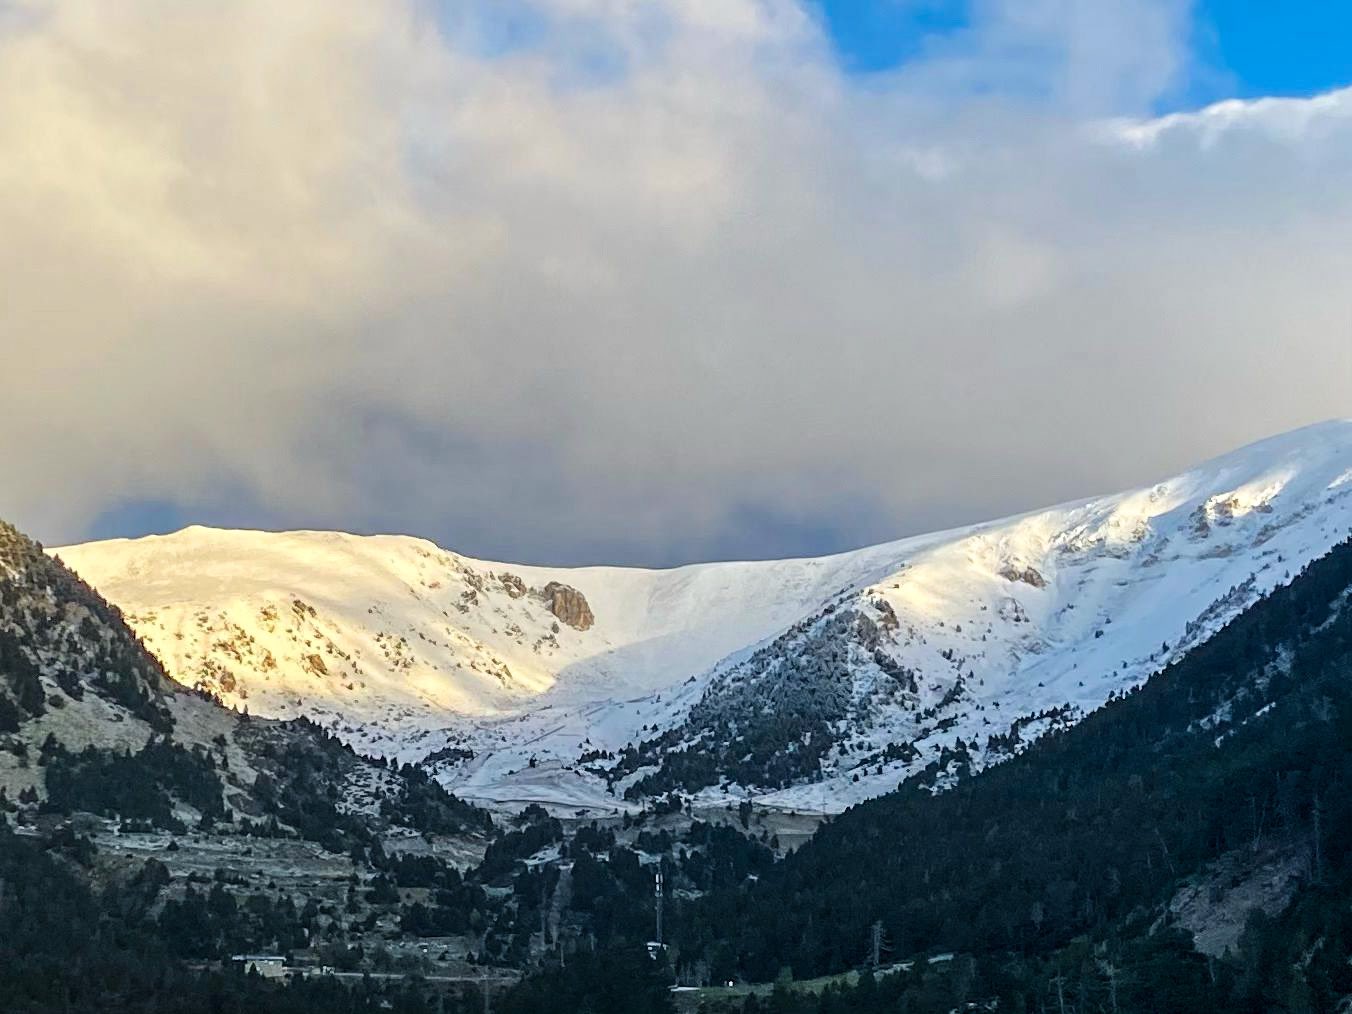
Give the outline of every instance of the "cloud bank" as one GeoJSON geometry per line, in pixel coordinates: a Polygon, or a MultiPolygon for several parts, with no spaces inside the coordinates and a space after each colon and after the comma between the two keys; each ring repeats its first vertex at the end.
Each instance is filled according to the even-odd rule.
{"type": "Polygon", "coordinates": [[[349,0],[186,4],[173,0],[0,3],[0,462],[0,512],[52,543],[83,538],[109,509],[150,500],[227,523],[418,532],[470,554],[551,562],[666,562],[838,549],[1138,483],[1265,434],[1352,410],[1352,93],[1224,106],[1158,120],[1147,113],[1191,73],[1186,3],[979,0],[969,27],[888,76],[844,75],[812,10],[789,0],[349,0]]]}

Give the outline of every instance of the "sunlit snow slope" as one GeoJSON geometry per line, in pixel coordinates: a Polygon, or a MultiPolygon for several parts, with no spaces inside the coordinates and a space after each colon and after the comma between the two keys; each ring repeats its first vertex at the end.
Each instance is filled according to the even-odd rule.
{"type": "Polygon", "coordinates": [[[93,543],[54,551],[121,609],[176,680],[210,687],[229,703],[265,715],[309,714],[358,746],[414,760],[441,749],[440,775],[467,796],[509,805],[532,799],[570,807],[618,806],[624,789],[663,769],[666,754],[776,715],[805,686],[826,710],[832,747],[803,779],[703,787],[706,798],[747,791],[780,805],[833,809],[888,789],[963,739],[977,767],[1059,722],[1071,722],[1119,690],[1134,685],[1352,532],[1352,420],[1318,425],[1261,442],[1144,489],[821,559],[699,565],[664,571],[615,568],[550,569],[473,561],[411,537],[189,529],[167,536],[93,543]],[[657,738],[608,788],[606,761],[583,756],[657,738]]]}

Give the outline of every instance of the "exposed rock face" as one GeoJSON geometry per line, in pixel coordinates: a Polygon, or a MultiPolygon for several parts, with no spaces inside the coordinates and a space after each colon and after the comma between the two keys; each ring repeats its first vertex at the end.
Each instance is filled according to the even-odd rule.
{"type": "Polygon", "coordinates": [[[1169,903],[1169,908],[1181,928],[1192,934],[1195,946],[1201,953],[1216,957],[1237,949],[1240,937],[1252,913],[1257,910],[1273,918],[1286,908],[1304,876],[1308,875],[1309,854],[1302,848],[1292,847],[1292,843],[1280,843],[1254,855],[1248,848],[1223,855],[1191,883],[1180,888],[1169,903]]]}
{"type": "Polygon", "coordinates": [[[1020,569],[1010,565],[1005,567],[998,573],[1007,580],[1025,583],[1035,588],[1041,589],[1046,587],[1046,581],[1040,572],[1031,566],[1020,569]]]}
{"type": "Polygon", "coordinates": [[[879,614],[879,625],[885,631],[895,631],[900,627],[900,622],[892,605],[884,599],[876,599],[873,603],[879,614]]]}
{"type": "Polygon", "coordinates": [[[540,592],[541,597],[547,604],[552,614],[562,622],[578,630],[587,630],[593,625],[594,617],[585,597],[581,592],[570,586],[557,582],[550,582],[540,592]]]}
{"type": "Polygon", "coordinates": [[[511,573],[504,573],[497,576],[504,589],[511,598],[516,599],[523,597],[527,591],[525,583],[519,576],[511,573]]]}

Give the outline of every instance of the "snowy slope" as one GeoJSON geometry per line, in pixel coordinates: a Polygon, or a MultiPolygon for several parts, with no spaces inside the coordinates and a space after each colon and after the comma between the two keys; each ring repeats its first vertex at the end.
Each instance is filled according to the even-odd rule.
{"type": "Polygon", "coordinates": [[[974,767],[1136,684],[1352,531],[1352,421],[1321,424],[1261,442],[1144,489],[820,559],[698,565],[663,571],[617,568],[550,569],[474,561],[412,537],[187,529],[169,536],[93,543],[55,551],[121,609],[176,680],[211,687],[229,703],[266,715],[309,714],[359,746],[412,760],[450,747],[437,769],[462,795],[509,804],[535,799],[569,807],[617,806],[625,787],[682,776],[667,758],[673,750],[726,748],[719,740],[757,725],[779,731],[807,694],[820,704],[822,729],[782,748],[789,760],[820,751],[803,776],[744,777],[745,786],[708,785],[705,796],[747,791],[784,806],[834,809],[888,789],[962,739],[974,767]],[[620,764],[580,757],[646,741],[651,745],[620,764]],[[581,593],[591,617],[557,608],[559,585],[581,593]]]}

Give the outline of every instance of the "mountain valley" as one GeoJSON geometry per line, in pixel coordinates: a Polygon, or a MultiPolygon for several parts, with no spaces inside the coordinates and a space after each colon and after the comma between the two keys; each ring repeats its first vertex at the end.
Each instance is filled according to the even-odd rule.
{"type": "Polygon", "coordinates": [[[260,1009],[424,1012],[671,1011],[805,1014],[1020,1009],[1059,1004],[1072,988],[1080,1010],[1331,1010],[1352,995],[1344,921],[1352,877],[1348,659],[1352,655],[1352,424],[1332,423],[1268,440],[1142,490],[820,560],[704,565],[672,571],[556,570],[479,563],[403,537],[186,531],[165,537],[46,551],[6,525],[0,532],[0,957],[18,971],[0,979],[0,1000],[19,1010],[134,996],[150,973],[260,1009]],[[78,985],[43,974],[39,956],[58,952],[88,971],[78,985]],[[95,909],[106,932],[73,942],[57,926],[95,909]],[[235,954],[285,973],[284,986],[231,967],[235,954]],[[65,565],[112,589],[118,608],[65,565]]]}

